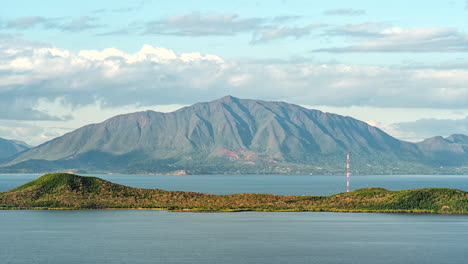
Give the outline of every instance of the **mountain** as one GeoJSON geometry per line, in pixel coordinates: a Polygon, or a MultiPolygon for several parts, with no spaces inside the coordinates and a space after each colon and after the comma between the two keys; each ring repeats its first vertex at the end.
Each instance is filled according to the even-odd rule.
{"type": "Polygon", "coordinates": [[[177,191],[166,191],[158,189],[139,189],[117,184],[94,177],[86,177],[64,173],[45,175],[37,179],[4,193],[0,193],[0,209],[93,209],[126,208],[151,209],[157,208],[169,210],[206,212],[227,211],[342,211],[352,212],[425,213],[468,214],[468,193],[461,190],[434,188],[398,191],[389,191],[382,188],[366,188],[347,193],[342,193],[330,196],[299,196],[246,193],[242,194],[218,195],[177,191]]]}
{"type": "MultiPolygon", "coordinates": [[[[195,104],[170,113],[147,111],[116,116],[101,123],[88,125],[38,146],[20,154],[11,161],[2,166],[1,171],[24,171],[83,170],[97,172],[158,173],[304,173],[310,174],[343,173],[345,151],[351,151],[353,172],[377,174],[388,173],[437,173],[441,166],[466,166],[466,152],[455,162],[442,160],[433,166],[434,159],[440,157],[434,151],[431,142],[417,144],[401,141],[366,123],[353,118],[304,108],[297,105],[280,102],[240,99],[231,96],[227,96],[215,101],[195,104]]],[[[454,135],[447,144],[463,145],[465,138],[459,135],[454,135]]],[[[458,151],[457,147],[448,147],[448,151],[458,151]]]]}
{"type": "Polygon", "coordinates": [[[18,153],[22,152],[31,148],[31,146],[21,141],[13,140],[9,140],[1,138],[0,139],[0,159],[2,159],[10,157],[18,153]]]}
{"type": "Polygon", "coordinates": [[[468,164],[468,136],[459,134],[455,134],[445,138],[439,136],[427,139],[417,144],[419,148],[426,158],[428,160],[434,165],[447,166],[456,166],[462,164],[468,164]]]}

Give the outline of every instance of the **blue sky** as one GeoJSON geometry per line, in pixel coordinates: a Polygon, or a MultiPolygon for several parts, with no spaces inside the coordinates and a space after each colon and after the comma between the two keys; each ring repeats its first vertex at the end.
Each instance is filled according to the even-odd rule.
{"type": "Polygon", "coordinates": [[[309,107],[352,116],[380,127],[398,138],[415,141],[431,136],[468,132],[468,1],[285,1],[48,1],[10,1],[3,3],[0,15],[0,137],[19,139],[36,145],[88,123],[99,122],[116,114],[147,109],[169,111],[200,101],[208,101],[229,94],[239,97],[286,101],[309,107]]]}
{"type": "Polygon", "coordinates": [[[278,58],[307,57],[325,61],[336,60],[343,62],[366,64],[404,64],[409,60],[416,59],[425,62],[444,62],[448,59],[466,58],[461,53],[447,54],[442,57],[438,54],[423,54],[411,52],[396,55],[375,52],[366,56],[359,54],[335,54],[316,52],[312,50],[334,46],[344,46],[351,42],[343,36],[328,37],[326,33],[337,27],[346,25],[370,23],[380,24],[389,27],[436,28],[440,27],[454,29],[463,32],[467,25],[465,1],[393,1],[389,2],[375,1],[281,1],[81,1],[77,2],[67,1],[10,1],[2,4],[1,19],[5,22],[27,17],[43,17],[44,19],[55,20],[60,24],[66,24],[84,18],[88,19],[81,30],[71,31],[47,28],[39,24],[15,30],[2,30],[23,34],[25,39],[43,42],[50,42],[55,46],[77,52],[83,49],[102,49],[114,47],[129,53],[138,51],[143,44],[150,44],[175,50],[181,52],[194,50],[203,53],[216,54],[225,58],[278,58]],[[290,19],[279,22],[259,21],[259,26],[271,24],[282,24],[292,27],[303,27],[309,24],[324,24],[320,28],[300,37],[297,41],[290,41],[295,37],[279,39],[272,43],[252,45],[252,35],[256,27],[253,23],[250,27],[232,34],[194,35],[187,46],[187,37],[172,35],[144,34],[145,23],[176,16],[196,14],[206,18],[216,16],[237,16],[233,21],[258,19],[269,20],[280,17],[290,17],[290,19]],[[100,36],[95,35],[121,31],[130,30],[129,34],[120,34],[100,36]],[[85,24],[91,27],[85,28],[85,24]]]}

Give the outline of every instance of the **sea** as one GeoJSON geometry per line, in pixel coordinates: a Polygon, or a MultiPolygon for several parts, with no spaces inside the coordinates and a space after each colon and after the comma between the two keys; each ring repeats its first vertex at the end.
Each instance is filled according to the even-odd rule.
{"type": "MultiPolygon", "coordinates": [[[[468,263],[468,215],[357,213],[291,212],[183,213],[150,210],[49,210],[0,210],[0,264],[16,263],[238,263],[404,263],[468,263]]],[[[345,191],[346,176],[259,175],[108,175],[92,175],[117,183],[142,188],[203,192],[217,194],[248,193],[260,193],[302,195],[329,195],[345,191]]],[[[392,175],[364,176],[352,175],[351,180],[351,190],[367,187],[381,187],[391,190],[426,188],[454,188],[468,191],[468,175],[392,175]]],[[[16,187],[40,176],[36,174],[0,174],[0,192],[16,187]]]]}

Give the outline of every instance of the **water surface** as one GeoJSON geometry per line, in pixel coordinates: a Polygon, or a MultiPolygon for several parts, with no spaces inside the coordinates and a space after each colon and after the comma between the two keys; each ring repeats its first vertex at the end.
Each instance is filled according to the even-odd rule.
{"type": "Polygon", "coordinates": [[[434,264],[465,263],[468,256],[468,216],[346,213],[270,213],[254,212],[232,213],[176,213],[153,211],[125,210],[77,211],[6,211],[0,211],[0,248],[1,264],[31,263],[183,263],[332,263],[417,263],[434,264]]]}
{"type": "MultiPolygon", "coordinates": [[[[465,263],[468,258],[468,215],[428,215],[302,212],[298,213],[263,212],[219,213],[182,213],[136,210],[56,211],[0,210],[0,264],[36,263],[58,264],[69,263],[256,263],[260,264],[309,263],[345,263],[358,264],[423,263],[427,264],[452,263],[465,263]]],[[[192,175],[188,176],[154,175],[93,175],[118,183],[141,188],[154,188],[222,194],[250,192],[301,195],[328,195],[344,191],[345,176],[253,175],[192,175]]],[[[468,190],[468,176],[437,176],[417,175],[413,176],[391,175],[385,176],[352,176],[352,189],[374,186],[395,190],[434,187],[453,188],[468,190]]],[[[0,174],[0,191],[5,191],[37,178],[40,174],[0,174]]]]}
{"type": "MultiPolygon", "coordinates": [[[[93,174],[89,176],[96,176],[117,183],[140,188],[157,188],[167,190],[190,191],[217,194],[246,193],[262,193],[292,195],[330,195],[345,191],[346,180],[345,176],[321,176],[299,175],[176,175],[153,175],[93,174]]],[[[468,191],[468,175],[390,175],[366,176],[352,175],[351,180],[351,190],[367,187],[380,187],[392,190],[427,188],[431,187],[438,188],[454,188],[468,191]]],[[[11,189],[41,176],[40,174],[0,174],[0,192],[11,189]]]]}

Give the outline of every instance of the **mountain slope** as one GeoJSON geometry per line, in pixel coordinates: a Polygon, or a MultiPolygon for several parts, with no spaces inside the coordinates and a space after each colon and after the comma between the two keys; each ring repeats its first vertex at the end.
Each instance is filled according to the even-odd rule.
{"type": "Polygon", "coordinates": [[[23,142],[14,140],[9,140],[1,138],[0,139],[0,159],[10,157],[16,154],[26,150],[30,148],[30,146],[23,142]]]}
{"type": "Polygon", "coordinates": [[[463,135],[459,134],[455,134],[445,138],[439,136],[427,139],[417,144],[420,150],[428,161],[435,165],[446,166],[457,166],[461,164],[468,164],[468,136],[463,135]]]}
{"type": "Polygon", "coordinates": [[[116,116],[98,124],[92,124],[78,129],[23,153],[6,165],[7,170],[29,170],[82,169],[96,171],[142,172],[163,173],[180,170],[190,173],[330,173],[342,172],[345,151],[352,151],[354,169],[364,173],[415,172],[429,167],[425,163],[431,160],[428,150],[424,144],[418,145],[395,139],[377,128],[352,118],[308,109],[295,105],[282,102],[271,102],[256,100],[247,100],[229,96],[210,102],[196,104],[171,113],[161,113],[152,111],[140,112],[116,116]]]}

